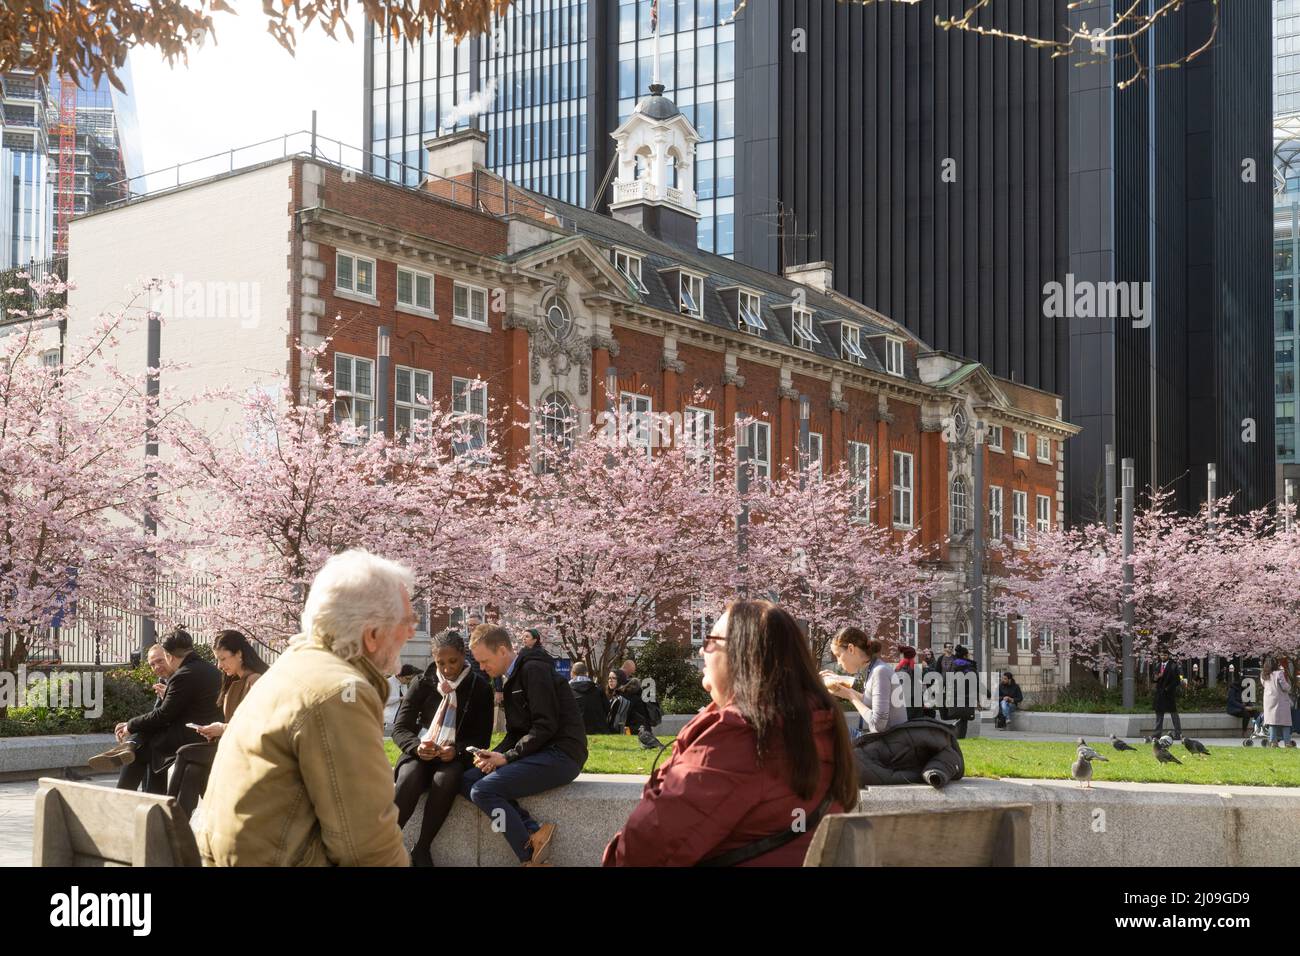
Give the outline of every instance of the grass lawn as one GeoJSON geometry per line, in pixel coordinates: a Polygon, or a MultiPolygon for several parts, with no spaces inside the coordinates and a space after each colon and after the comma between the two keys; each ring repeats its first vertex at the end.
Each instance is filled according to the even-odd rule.
{"type": "MultiPolygon", "coordinates": [[[[593,735],[588,737],[589,757],[583,769],[584,773],[619,774],[635,774],[648,775],[658,751],[643,749],[636,736],[620,735],[593,735]]],[[[396,764],[401,752],[391,740],[385,740],[385,746],[391,763],[396,764]]],[[[495,734],[491,740],[494,747],[505,735],[495,734]]],[[[674,739],[670,736],[661,736],[659,741],[668,745],[674,739]]],[[[659,762],[660,766],[669,759],[670,754],[666,752],[659,762]]]]}
{"type": "MultiPolygon", "coordinates": [[[[1172,752],[1183,762],[1182,766],[1158,764],[1148,746],[1138,745],[1138,752],[1115,752],[1108,742],[1090,741],[1110,762],[1094,762],[1094,781],[1114,781],[1300,787],[1300,748],[1212,747],[1210,758],[1196,758],[1177,743],[1172,752]]],[[[1069,743],[968,738],[961,742],[968,777],[1070,779],[1070,767],[1076,756],[1076,745],[1069,743]]],[[[610,774],[649,774],[656,753],[643,749],[635,737],[610,735],[588,737],[589,757],[583,772],[610,774]]],[[[400,752],[390,740],[385,744],[391,762],[396,763],[400,752]]],[[[668,744],[673,738],[665,736],[658,738],[668,744]]],[[[503,735],[493,735],[494,746],[503,735]]],[[[659,764],[669,759],[666,753],[659,764]]]]}
{"type": "MultiPolygon", "coordinates": [[[[1110,762],[1093,762],[1093,781],[1112,781],[1300,787],[1300,749],[1212,746],[1210,757],[1194,757],[1177,742],[1171,751],[1183,764],[1158,764],[1149,745],[1136,744],[1138,752],[1116,752],[1109,743],[1092,740],[1090,744],[1110,762]]],[[[1070,765],[1076,758],[1077,744],[1062,742],[1021,741],[972,738],[960,741],[968,776],[1070,779],[1070,765]]]]}

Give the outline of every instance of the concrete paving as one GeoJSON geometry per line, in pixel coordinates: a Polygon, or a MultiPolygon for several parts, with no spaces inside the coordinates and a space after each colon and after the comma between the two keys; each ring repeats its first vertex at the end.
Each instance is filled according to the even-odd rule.
{"type": "MultiPolygon", "coordinates": [[[[32,861],[32,844],[35,802],[38,779],[0,782],[0,867],[30,866],[32,861]]],[[[113,786],[116,781],[116,775],[109,774],[91,776],[87,782],[103,786],[113,786]]]]}

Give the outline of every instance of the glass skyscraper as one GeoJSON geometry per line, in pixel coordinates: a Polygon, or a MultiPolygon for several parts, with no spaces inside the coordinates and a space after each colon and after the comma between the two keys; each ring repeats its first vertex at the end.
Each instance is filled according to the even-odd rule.
{"type": "Polygon", "coordinates": [[[1274,305],[1273,322],[1275,346],[1274,361],[1275,437],[1278,464],[1297,465],[1297,390],[1296,367],[1297,341],[1297,293],[1300,288],[1300,120],[1300,0],[1274,0],[1274,163],[1273,174],[1274,196],[1273,241],[1274,305]]]}

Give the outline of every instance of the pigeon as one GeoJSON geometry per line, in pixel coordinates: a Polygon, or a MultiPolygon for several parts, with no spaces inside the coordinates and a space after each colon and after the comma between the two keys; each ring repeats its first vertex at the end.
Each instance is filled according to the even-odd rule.
{"type": "Polygon", "coordinates": [[[1183,742],[1186,749],[1193,754],[1207,757],[1210,755],[1208,750],[1204,744],[1198,740],[1190,738],[1185,738],[1183,742]]]}
{"type": "Polygon", "coordinates": [[[1153,742],[1152,737],[1148,736],[1144,736],[1142,739],[1143,744],[1150,744],[1153,742]]]}
{"type": "Polygon", "coordinates": [[[1153,744],[1153,753],[1159,763],[1170,763],[1181,764],[1181,761],[1172,755],[1167,748],[1158,741],[1153,744]]]}
{"type": "Polygon", "coordinates": [[[643,749],[651,749],[662,750],[665,745],[661,743],[648,727],[642,725],[637,737],[643,749]]]}
{"type": "Polygon", "coordinates": [[[1174,742],[1173,738],[1166,734],[1161,736],[1159,739],[1161,746],[1166,749],[1170,749],[1172,747],[1174,742]]]}
{"type": "Polygon", "coordinates": [[[1112,745],[1116,751],[1136,751],[1136,748],[1130,745],[1112,733],[1111,737],[1112,745]]]}
{"type": "Polygon", "coordinates": [[[63,777],[67,780],[77,782],[89,781],[91,778],[72,767],[65,767],[63,770],[63,777]]]}
{"type": "Polygon", "coordinates": [[[1092,760],[1101,760],[1108,763],[1108,758],[1103,757],[1090,747],[1086,745],[1080,745],[1077,749],[1077,760],[1071,765],[1071,777],[1080,782],[1083,787],[1091,788],[1091,780],[1093,772],[1092,760]]]}

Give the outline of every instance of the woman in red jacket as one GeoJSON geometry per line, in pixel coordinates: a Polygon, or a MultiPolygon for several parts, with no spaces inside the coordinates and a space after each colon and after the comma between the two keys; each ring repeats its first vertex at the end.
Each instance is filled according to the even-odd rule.
{"type": "Polygon", "coordinates": [[[853,809],[859,797],[845,719],[818,676],[806,638],[786,611],[766,601],[737,601],[723,613],[704,642],[703,684],[713,701],[678,734],[671,759],[648,780],[640,802],[602,857],[604,866],[740,865],[801,866],[820,817],[853,809]]]}

